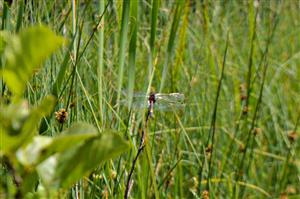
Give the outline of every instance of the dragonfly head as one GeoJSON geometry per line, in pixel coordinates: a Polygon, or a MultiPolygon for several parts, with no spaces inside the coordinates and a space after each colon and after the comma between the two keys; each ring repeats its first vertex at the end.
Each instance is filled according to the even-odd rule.
{"type": "Polygon", "coordinates": [[[155,93],[150,93],[148,100],[150,104],[151,103],[154,104],[156,102],[155,93]]]}

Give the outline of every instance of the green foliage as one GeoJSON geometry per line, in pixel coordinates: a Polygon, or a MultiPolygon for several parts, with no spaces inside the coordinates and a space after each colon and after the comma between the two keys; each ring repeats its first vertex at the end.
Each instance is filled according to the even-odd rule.
{"type": "Polygon", "coordinates": [[[134,89],[135,76],[136,58],[136,43],[137,39],[138,23],[138,2],[136,1],[132,1],[130,7],[131,5],[130,11],[131,9],[130,19],[131,17],[131,25],[130,34],[131,36],[129,44],[129,53],[128,58],[129,56],[128,67],[128,100],[129,98],[128,103],[129,110],[131,107],[134,89]]]}
{"type": "Polygon", "coordinates": [[[124,74],[125,57],[126,43],[127,45],[128,36],[127,36],[129,25],[129,17],[130,5],[130,1],[124,1],[123,4],[122,17],[120,33],[119,50],[119,56],[118,69],[119,67],[118,74],[118,85],[117,102],[118,104],[120,99],[122,87],[124,74]]]}
{"type": "MultiPolygon", "coordinates": [[[[14,96],[11,104],[0,100],[0,152],[1,164],[7,168],[8,173],[10,173],[16,187],[15,198],[24,197],[30,198],[41,197],[46,193],[51,194],[53,190],[70,187],[78,180],[89,173],[94,169],[105,161],[115,157],[128,149],[128,145],[118,133],[110,131],[106,131],[99,134],[96,128],[86,123],[78,123],[73,125],[55,137],[42,136],[38,135],[38,126],[42,118],[48,116],[53,110],[56,103],[55,97],[49,95],[43,98],[38,105],[29,105],[28,101],[21,98],[27,83],[35,71],[40,68],[43,61],[62,45],[63,39],[44,26],[37,26],[22,30],[19,35],[10,35],[6,32],[2,32],[0,37],[1,47],[0,51],[2,60],[4,60],[4,65],[1,72],[4,81],[14,96]],[[46,190],[37,193],[33,193],[37,185],[40,177],[46,190]]],[[[0,194],[12,194],[8,191],[6,193],[0,192],[0,194]]]]}
{"type": "Polygon", "coordinates": [[[8,106],[2,106],[0,113],[0,117],[1,121],[0,126],[1,132],[0,130],[1,142],[0,149],[8,153],[15,152],[19,147],[28,143],[36,133],[38,124],[42,117],[46,116],[52,109],[55,101],[53,97],[47,96],[40,104],[40,105],[30,110],[27,102],[23,101],[16,103],[9,104],[8,106]]]}
{"type": "Polygon", "coordinates": [[[87,140],[84,144],[77,147],[72,150],[67,151],[61,154],[61,155],[58,159],[58,165],[57,169],[55,173],[56,178],[60,179],[60,183],[61,187],[66,188],[68,187],[85,175],[90,171],[95,168],[95,166],[100,164],[107,160],[115,157],[124,151],[129,147],[118,134],[109,131],[102,134],[95,138],[87,140]]]}
{"type": "Polygon", "coordinates": [[[19,162],[23,165],[30,168],[30,167],[37,166],[37,170],[42,179],[43,183],[49,188],[68,188],[83,176],[84,176],[106,160],[113,158],[127,149],[129,145],[115,132],[108,131],[99,135],[94,127],[90,125],[82,123],[75,124],[60,135],[54,138],[42,136],[35,136],[30,144],[18,150],[17,155],[19,162]]]}
{"type": "Polygon", "coordinates": [[[21,96],[23,94],[26,84],[31,76],[32,76],[33,72],[40,68],[42,63],[47,57],[61,46],[64,40],[61,37],[57,36],[50,30],[43,26],[38,27],[34,27],[25,29],[18,35],[8,35],[8,33],[4,33],[1,40],[4,40],[7,44],[4,49],[4,54],[5,66],[1,72],[3,79],[6,83],[13,94],[17,96],[21,96]]]}

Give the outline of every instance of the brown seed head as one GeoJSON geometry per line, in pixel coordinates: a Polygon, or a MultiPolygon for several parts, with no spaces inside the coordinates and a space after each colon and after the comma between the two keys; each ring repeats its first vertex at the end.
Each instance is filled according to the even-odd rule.
{"type": "Polygon", "coordinates": [[[242,177],[243,177],[244,173],[243,170],[240,170],[238,173],[239,176],[242,177]]]}
{"type": "Polygon", "coordinates": [[[111,170],[111,179],[115,179],[117,175],[117,172],[113,170],[111,170]]]}
{"type": "Polygon", "coordinates": [[[289,194],[296,194],[297,192],[296,188],[292,185],[288,185],[286,189],[286,192],[289,194]]]}
{"type": "Polygon", "coordinates": [[[241,94],[240,99],[243,101],[247,99],[247,96],[243,94],[241,94]]]}
{"type": "Polygon", "coordinates": [[[206,147],[205,152],[208,153],[212,152],[212,145],[210,144],[206,147]]]}
{"type": "Polygon", "coordinates": [[[76,104],[76,102],[74,101],[72,102],[71,102],[69,107],[72,108],[74,108],[76,104]]]}
{"type": "Polygon", "coordinates": [[[256,135],[261,134],[262,131],[261,128],[257,127],[258,128],[255,128],[253,132],[255,136],[256,135]]]}
{"type": "Polygon", "coordinates": [[[284,193],[281,193],[279,198],[282,199],[288,199],[288,197],[287,193],[283,192],[284,193]]]}
{"type": "Polygon", "coordinates": [[[204,199],[209,199],[209,192],[206,190],[204,190],[201,195],[201,198],[204,199]]]}
{"type": "Polygon", "coordinates": [[[293,143],[297,140],[298,136],[297,132],[295,131],[293,131],[288,134],[288,138],[291,143],[293,143]]]}
{"type": "Polygon", "coordinates": [[[102,191],[102,198],[103,198],[107,199],[109,195],[107,188],[108,187],[104,187],[104,189],[102,191]]]}
{"type": "Polygon", "coordinates": [[[244,106],[242,111],[243,115],[246,115],[247,114],[249,110],[248,106],[244,106]]]}
{"type": "Polygon", "coordinates": [[[199,185],[199,183],[198,178],[194,176],[191,180],[192,181],[192,185],[191,186],[190,191],[195,192],[196,192],[199,185]]]}
{"type": "Polygon", "coordinates": [[[61,14],[62,14],[63,17],[68,15],[66,14],[68,13],[67,10],[63,9],[61,14]]]}
{"type": "Polygon", "coordinates": [[[240,92],[240,99],[243,101],[247,99],[247,94],[246,89],[247,91],[246,86],[246,84],[242,83],[244,84],[240,84],[239,88],[240,92]]]}
{"type": "Polygon", "coordinates": [[[240,91],[245,91],[246,89],[246,84],[245,83],[241,83],[239,86],[240,91]]]}
{"type": "Polygon", "coordinates": [[[63,108],[59,110],[60,111],[55,112],[55,117],[58,122],[62,124],[65,123],[68,117],[68,112],[63,108]]]}
{"type": "Polygon", "coordinates": [[[240,153],[245,152],[245,148],[244,144],[240,144],[239,147],[239,151],[242,152],[240,153]]]}

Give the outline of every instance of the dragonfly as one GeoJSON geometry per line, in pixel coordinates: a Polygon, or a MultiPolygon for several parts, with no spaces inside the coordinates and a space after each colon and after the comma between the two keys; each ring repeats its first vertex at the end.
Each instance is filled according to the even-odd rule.
{"type": "Polygon", "coordinates": [[[132,108],[135,109],[142,109],[146,108],[148,109],[148,113],[150,117],[153,117],[154,108],[155,110],[164,111],[171,111],[184,108],[185,104],[184,103],[184,98],[185,100],[184,94],[180,93],[150,93],[149,95],[136,93],[133,96],[132,104],[132,108]]]}

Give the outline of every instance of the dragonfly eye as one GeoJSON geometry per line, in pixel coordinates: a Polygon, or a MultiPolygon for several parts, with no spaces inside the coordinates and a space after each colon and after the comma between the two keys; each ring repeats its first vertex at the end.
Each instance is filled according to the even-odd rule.
{"type": "Polygon", "coordinates": [[[150,94],[149,98],[148,102],[149,100],[149,104],[150,102],[155,103],[156,102],[155,95],[156,94],[150,94]]]}

